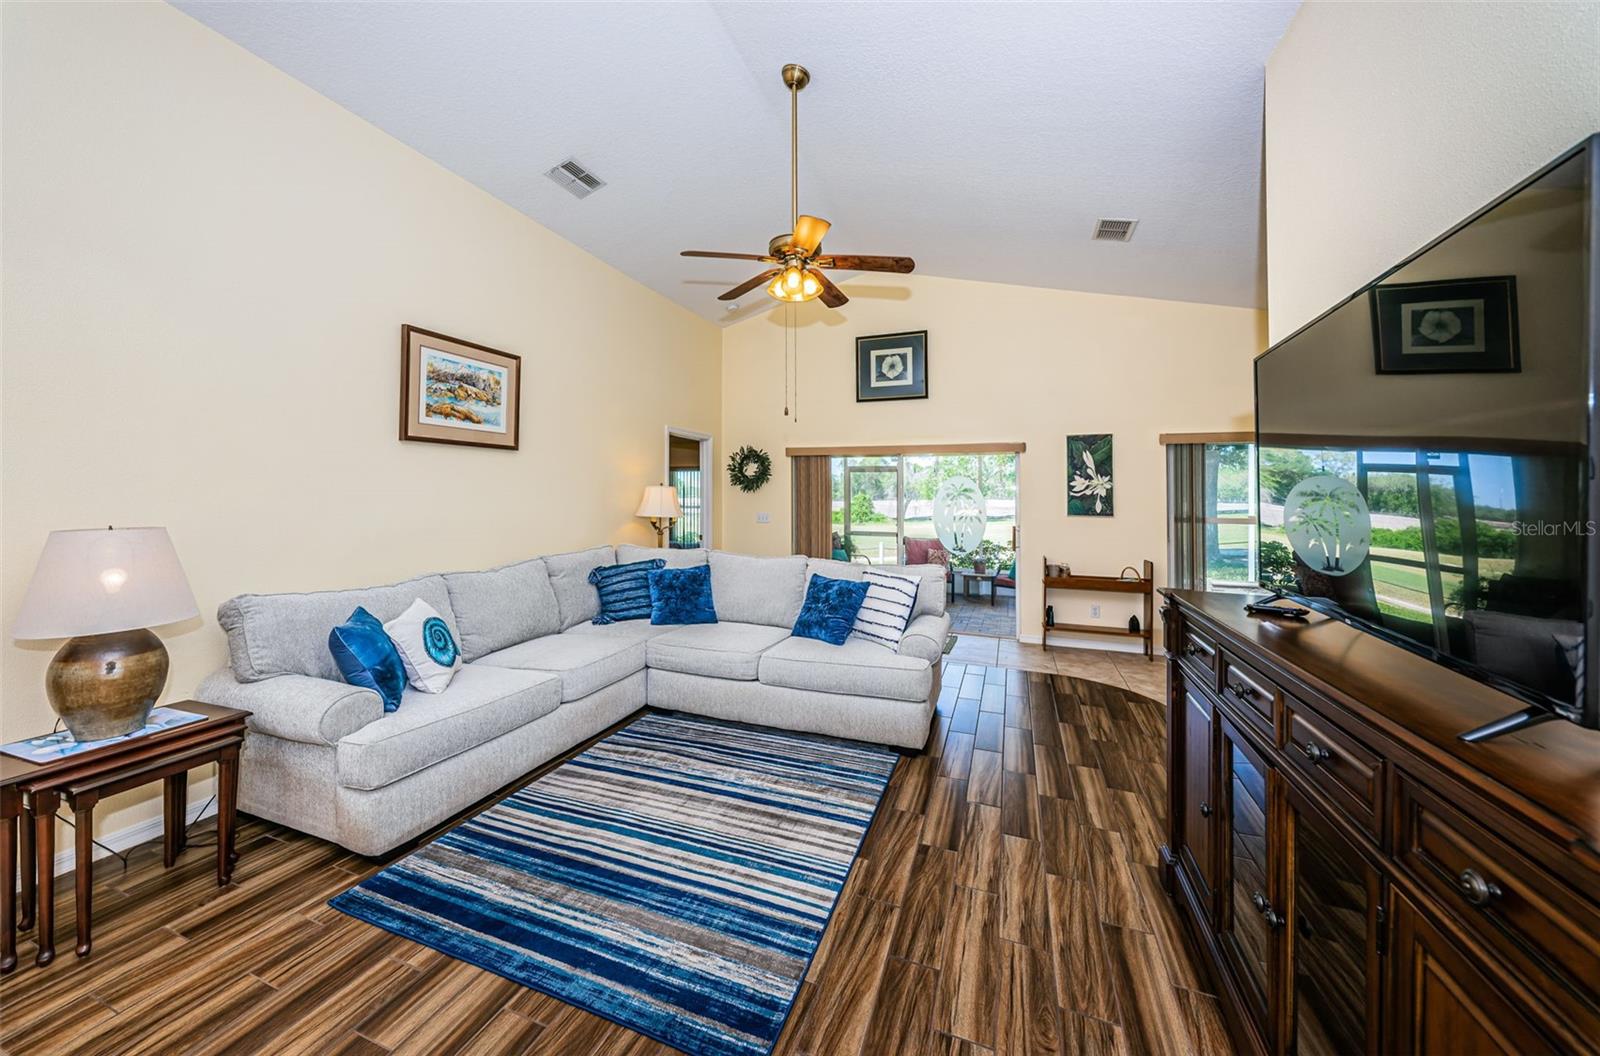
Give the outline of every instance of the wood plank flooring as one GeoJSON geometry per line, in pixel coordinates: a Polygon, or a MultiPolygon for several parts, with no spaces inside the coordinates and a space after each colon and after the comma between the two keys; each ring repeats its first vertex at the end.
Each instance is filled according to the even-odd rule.
{"type": "MultiPolygon", "coordinates": [[[[1222,1054],[1230,1051],[1218,1008],[1161,886],[1155,859],[1164,808],[1164,704],[1128,689],[1064,674],[949,662],[928,751],[901,759],[776,1051],[776,1056],[953,1056],[1222,1054]]],[[[248,818],[239,833],[240,861],[232,888],[216,889],[210,849],[194,846],[171,871],[161,869],[159,841],[136,849],[126,873],[111,859],[97,867],[95,953],[83,961],[72,956],[70,888],[58,895],[60,958],[45,970],[32,966],[33,942],[21,942],[19,968],[0,982],[0,1049],[11,1054],[304,1053],[380,1056],[385,1053],[658,1056],[675,1051],[543,995],[338,913],[325,900],[383,865],[269,823],[248,818]]]]}

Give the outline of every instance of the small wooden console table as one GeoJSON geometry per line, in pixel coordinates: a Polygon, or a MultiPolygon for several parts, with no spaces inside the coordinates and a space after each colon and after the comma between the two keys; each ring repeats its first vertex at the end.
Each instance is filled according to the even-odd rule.
{"type": "Polygon", "coordinates": [[[187,770],[212,762],[218,763],[217,885],[229,884],[237,856],[234,847],[238,762],[248,713],[195,701],[181,701],[170,706],[205,716],[202,720],[42,764],[0,754],[0,974],[16,967],[16,929],[30,927],[37,911],[38,950],[34,961],[41,967],[54,960],[54,875],[56,811],[64,798],[75,814],[75,891],[78,956],[88,956],[91,946],[93,868],[92,811],[101,798],[160,779],[164,786],[164,864],[170,867],[185,845],[187,770]]]}
{"type": "Polygon", "coordinates": [[[1143,652],[1147,660],[1153,659],[1153,563],[1146,559],[1142,564],[1142,577],[1138,579],[1125,579],[1115,576],[1078,575],[1056,576],[1043,575],[1043,606],[1048,607],[1050,590],[1071,590],[1112,593],[1143,594],[1143,609],[1140,630],[1132,631],[1124,627],[1090,624],[1051,623],[1042,619],[1043,634],[1042,643],[1047,649],[1050,645],[1048,637],[1051,632],[1078,634],[1090,634],[1143,639],[1143,652]]]}

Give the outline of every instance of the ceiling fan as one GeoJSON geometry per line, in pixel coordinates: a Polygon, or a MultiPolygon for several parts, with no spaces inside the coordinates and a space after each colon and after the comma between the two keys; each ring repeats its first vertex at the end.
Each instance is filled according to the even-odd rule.
{"type": "Polygon", "coordinates": [[[798,213],[798,92],[808,85],[811,76],[803,66],[791,63],[782,67],[782,78],[791,95],[791,232],[772,237],[765,254],[746,254],[691,250],[682,252],[681,256],[756,261],[772,267],[720,295],[718,300],[733,301],[765,283],[767,294],[777,300],[792,303],[819,299],[830,308],[839,308],[849,299],[824,273],[823,269],[911,273],[915,267],[913,259],[901,256],[821,255],[821,241],[832,225],[825,219],[798,213]]]}

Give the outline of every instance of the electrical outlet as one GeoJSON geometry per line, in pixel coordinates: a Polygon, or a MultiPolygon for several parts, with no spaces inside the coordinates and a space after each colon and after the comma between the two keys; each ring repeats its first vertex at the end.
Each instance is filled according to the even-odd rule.
{"type": "Polygon", "coordinates": [[[1101,606],[1098,604],[1091,604],[1090,609],[1090,617],[1093,619],[1101,619],[1101,606]]]}
{"type": "Polygon", "coordinates": [[[756,515],[756,524],[770,524],[770,514],[766,512],[758,512],[756,515]]]}

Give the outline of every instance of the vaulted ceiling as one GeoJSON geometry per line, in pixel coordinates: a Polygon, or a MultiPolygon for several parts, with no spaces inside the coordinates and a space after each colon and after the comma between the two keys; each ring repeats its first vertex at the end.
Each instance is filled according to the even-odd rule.
{"type": "MultiPolygon", "coordinates": [[[[800,99],[800,209],[832,220],[829,252],[913,255],[921,274],[1242,306],[1265,304],[1260,170],[1264,63],[1298,5],[1292,2],[1116,3],[302,3],[178,0],[182,10],[637,280],[712,320],[731,318],[715,295],[752,274],[753,265],[679,258],[686,248],[758,252],[788,224],[788,98],[778,73],[784,62],[802,62],[814,77],[800,99]],[[580,201],[543,174],[573,156],[608,184],[580,201]],[[1139,219],[1132,243],[1090,241],[1099,217],[1139,219]]],[[[759,290],[745,298],[747,311],[766,299],[759,290]]]]}

